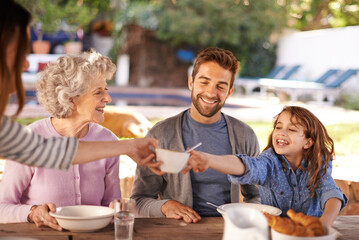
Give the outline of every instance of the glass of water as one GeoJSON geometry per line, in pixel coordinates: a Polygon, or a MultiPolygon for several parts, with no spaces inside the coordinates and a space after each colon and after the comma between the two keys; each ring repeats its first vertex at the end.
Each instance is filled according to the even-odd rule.
{"type": "Polygon", "coordinates": [[[114,204],[115,214],[114,218],[115,230],[115,239],[118,240],[132,240],[133,234],[133,229],[135,217],[135,210],[136,204],[135,200],[128,198],[120,198],[122,199],[118,199],[114,200],[114,204]]]}

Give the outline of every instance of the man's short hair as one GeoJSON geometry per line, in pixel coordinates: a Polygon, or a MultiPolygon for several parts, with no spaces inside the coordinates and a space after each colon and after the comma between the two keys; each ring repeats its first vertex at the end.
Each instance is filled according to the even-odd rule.
{"type": "Polygon", "coordinates": [[[210,47],[198,53],[193,69],[192,74],[193,82],[195,78],[195,77],[199,70],[199,68],[203,63],[210,62],[215,62],[225,69],[230,71],[232,74],[232,76],[230,84],[230,88],[232,88],[235,76],[237,73],[239,69],[239,62],[233,54],[233,53],[228,50],[226,50],[216,47],[210,47]]]}

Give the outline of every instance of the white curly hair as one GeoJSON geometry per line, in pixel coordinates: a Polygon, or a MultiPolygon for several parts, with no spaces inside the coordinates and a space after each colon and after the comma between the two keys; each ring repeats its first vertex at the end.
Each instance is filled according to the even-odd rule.
{"type": "Polygon", "coordinates": [[[87,93],[90,89],[92,80],[99,77],[103,77],[107,80],[111,79],[116,70],[116,66],[108,57],[104,56],[92,49],[90,51],[82,53],[78,55],[66,55],[59,57],[56,61],[48,63],[47,67],[43,71],[39,73],[39,78],[36,83],[37,97],[39,103],[52,115],[57,118],[65,118],[72,115],[72,110],[70,106],[72,105],[72,99],[77,96],[81,96],[87,93]]]}

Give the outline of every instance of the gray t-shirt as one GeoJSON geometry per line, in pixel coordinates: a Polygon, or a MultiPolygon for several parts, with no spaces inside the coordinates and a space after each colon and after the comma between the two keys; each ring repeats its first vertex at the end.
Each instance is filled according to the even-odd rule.
{"type": "MultiPolygon", "coordinates": [[[[217,205],[220,205],[231,202],[230,195],[230,189],[231,185],[227,178],[227,175],[219,172],[210,168],[201,173],[195,173],[190,170],[193,194],[193,208],[201,217],[216,216],[221,216],[213,206],[207,204],[207,202],[211,202],[217,205]]],[[[186,149],[202,141],[202,145],[198,148],[196,150],[218,155],[232,154],[232,149],[229,142],[228,131],[226,122],[222,114],[220,118],[216,123],[210,124],[206,124],[200,123],[192,119],[190,115],[189,109],[183,116],[182,127],[182,133],[184,146],[186,149]]]]}

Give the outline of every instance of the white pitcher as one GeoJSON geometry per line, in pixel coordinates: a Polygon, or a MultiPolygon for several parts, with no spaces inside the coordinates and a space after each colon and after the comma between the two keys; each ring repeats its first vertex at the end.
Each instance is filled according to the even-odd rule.
{"type": "Polygon", "coordinates": [[[269,240],[269,229],[267,221],[263,214],[259,211],[255,209],[245,206],[237,205],[232,206],[228,206],[222,214],[225,222],[223,240],[269,240]]]}

